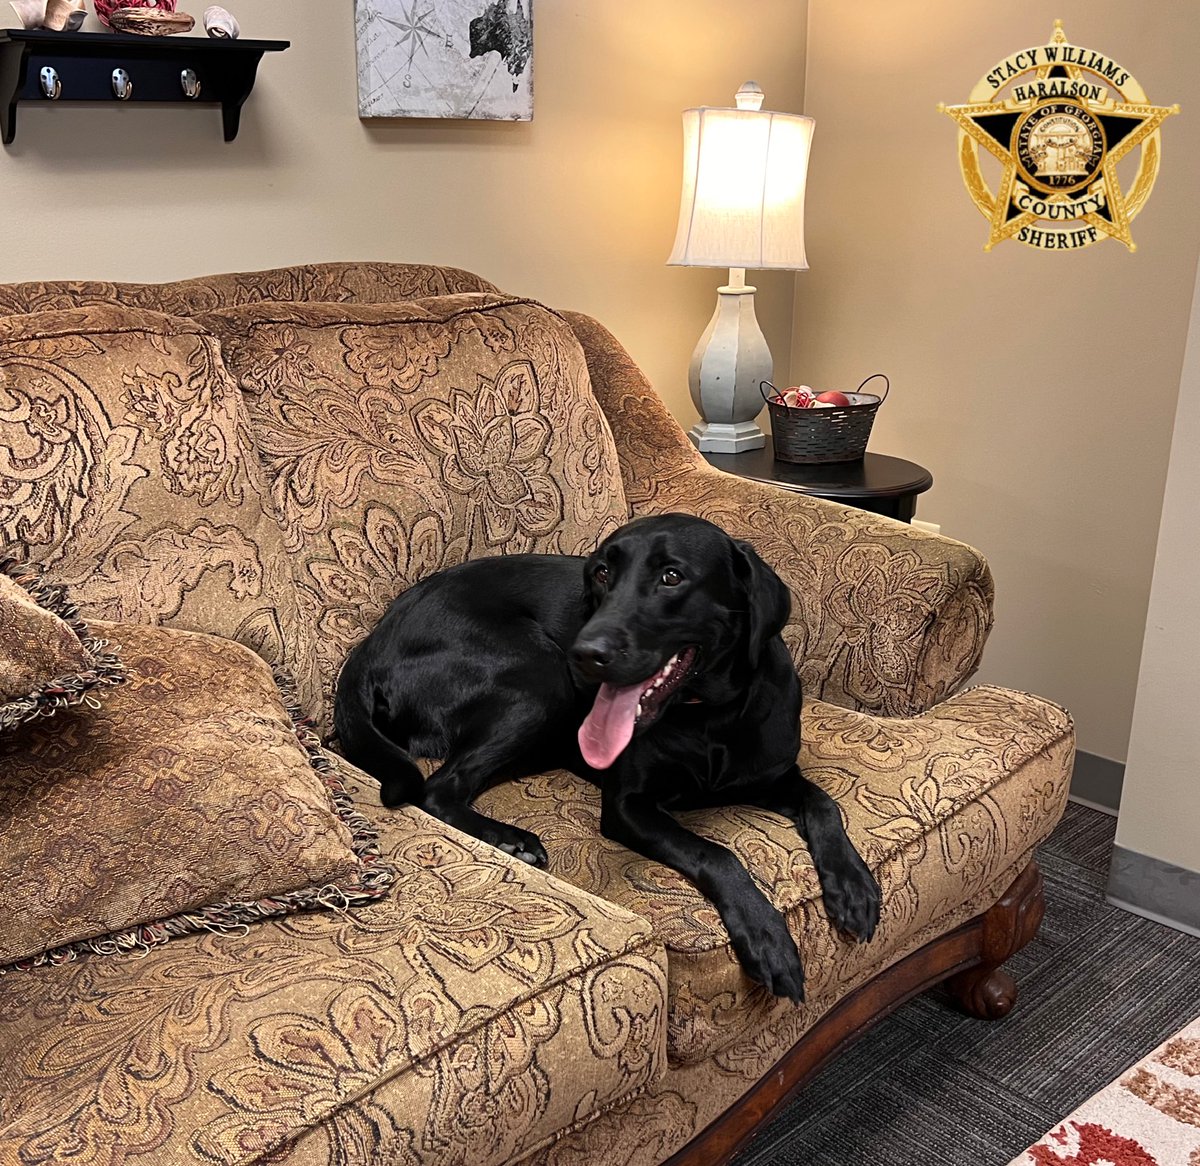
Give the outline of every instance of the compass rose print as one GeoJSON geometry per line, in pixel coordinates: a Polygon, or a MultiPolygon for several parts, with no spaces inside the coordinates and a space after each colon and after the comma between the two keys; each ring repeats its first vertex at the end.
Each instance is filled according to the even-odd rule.
{"type": "Polygon", "coordinates": [[[432,4],[428,4],[422,12],[416,0],[408,5],[407,11],[401,10],[401,15],[398,19],[379,13],[379,19],[395,27],[401,35],[398,42],[402,47],[407,45],[408,49],[407,67],[403,83],[406,88],[411,88],[413,62],[418,51],[429,55],[425,42],[430,37],[446,39],[436,26],[429,23],[434,18],[434,9],[432,4]]]}
{"type": "Polygon", "coordinates": [[[1136,250],[1129,225],[1149,199],[1161,161],[1160,126],[1179,106],[1153,106],[1130,73],[1106,55],[1069,43],[1058,20],[1049,43],[1012,54],[989,71],[974,88],[967,104],[938,107],[959,125],[959,162],[969,195],[990,225],[985,251],[1008,238],[1044,250],[1078,249],[1111,237],[1136,250]],[[986,182],[979,148],[1000,163],[1000,179],[995,190],[986,182]],[[1126,189],[1117,174],[1118,163],[1138,150],[1136,173],[1126,189]]]}
{"type": "Polygon", "coordinates": [[[355,0],[360,117],[411,117],[528,120],[532,117],[533,0],[355,0]]]}

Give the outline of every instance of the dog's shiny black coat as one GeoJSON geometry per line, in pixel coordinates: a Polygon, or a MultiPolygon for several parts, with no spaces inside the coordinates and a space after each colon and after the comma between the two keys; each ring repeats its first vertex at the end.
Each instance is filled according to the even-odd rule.
{"type": "Polygon", "coordinates": [[[781,633],[791,607],[787,587],[747,544],[736,542],[710,522],[674,513],[633,521],[608,538],[590,557],[515,555],[472,561],[430,577],[398,597],[371,635],[352,652],[339,679],[335,725],[346,756],[379,780],[385,806],[414,802],[451,825],[541,866],[547,857],[536,835],[475,812],[471,803],[483,789],[502,781],[563,766],[600,785],[603,832],[606,836],[682,872],[716,905],[746,971],[777,995],[803,999],[802,962],[785,922],[730,851],[683,828],[671,810],[748,803],[791,818],[810,848],[830,919],[838,929],[869,940],[879,919],[880,888],[847,837],[836,803],[798,772],[800,685],[781,633]],[[697,649],[692,668],[606,770],[585,763],[576,737],[602,682],[619,687],[645,681],[688,646],[697,649]],[[446,758],[426,783],[412,756],[446,758]]]}

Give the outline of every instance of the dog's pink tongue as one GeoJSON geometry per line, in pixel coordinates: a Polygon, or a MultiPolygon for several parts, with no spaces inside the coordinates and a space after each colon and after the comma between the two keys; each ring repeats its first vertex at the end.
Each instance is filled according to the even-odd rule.
{"type": "Polygon", "coordinates": [[[632,739],[639,700],[644,689],[645,684],[617,687],[605,683],[600,686],[592,709],[581,726],[578,735],[579,745],[585,761],[595,769],[609,768],[632,739]]]}

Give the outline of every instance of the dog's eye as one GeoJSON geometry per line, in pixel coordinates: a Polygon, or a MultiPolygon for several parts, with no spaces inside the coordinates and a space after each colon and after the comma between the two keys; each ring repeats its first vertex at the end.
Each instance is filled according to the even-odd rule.
{"type": "Polygon", "coordinates": [[[596,583],[602,586],[606,585],[608,581],[608,568],[603,565],[596,567],[593,573],[593,577],[596,583]]]}
{"type": "Polygon", "coordinates": [[[665,586],[672,587],[676,586],[683,581],[683,577],[678,571],[673,568],[667,568],[663,573],[661,577],[661,581],[665,586]]]}

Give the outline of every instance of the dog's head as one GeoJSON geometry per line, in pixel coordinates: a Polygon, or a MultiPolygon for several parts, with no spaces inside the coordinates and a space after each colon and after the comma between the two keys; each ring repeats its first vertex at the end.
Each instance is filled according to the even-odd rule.
{"type": "Polygon", "coordinates": [[[609,767],[636,733],[648,729],[673,701],[727,694],[732,683],[744,685],[770,640],[782,630],[791,608],[788,588],[747,543],[736,541],[714,524],[689,515],[669,514],[632,521],[605,540],[584,564],[584,588],[591,615],[571,649],[571,664],[582,681],[601,684],[595,703],[580,731],[580,745],[588,764],[600,769],[609,767]]]}

